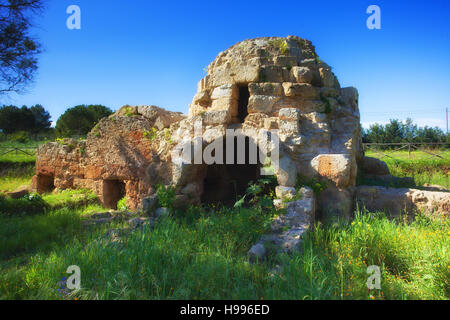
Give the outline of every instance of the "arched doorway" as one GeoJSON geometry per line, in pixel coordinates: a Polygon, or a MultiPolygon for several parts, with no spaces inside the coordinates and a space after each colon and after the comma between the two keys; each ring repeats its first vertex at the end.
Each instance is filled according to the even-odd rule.
{"type": "Polygon", "coordinates": [[[226,161],[227,157],[226,152],[226,144],[224,141],[223,151],[224,159],[223,164],[214,164],[206,166],[206,175],[204,181],[204,187],[201,201],[205,204],[222,204],[228,206],[233,206],[240,196],[244,195],[250,181],[257,181],[260,177],[260,168],[261,170],[259,150],[251,138],[245,136],[244,139],[239,139],[235,136],[233,145],[234,153],[234,158],[231,164],[226,161]],[[239,148],[239,143],[245,143],[244,147],[239,148]],[[238,154],[244,150],[244,155],[238,154]],[[250,154],[256,151],[256,154],[250,154]]]}

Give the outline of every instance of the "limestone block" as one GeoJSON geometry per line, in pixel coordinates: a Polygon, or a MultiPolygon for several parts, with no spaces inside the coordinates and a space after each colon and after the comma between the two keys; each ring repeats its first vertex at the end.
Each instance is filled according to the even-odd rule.
{"type": "Polygon", "coordinates": [[[354,193],[353,188],[340,189],[333,186],[329,186],[319,194],[317,202],[318,209],[321,213],[324,220],[330,219],[343,218],[348,219],[352,218],[354,211],[354,193]]]}
{"type": "Polygon", "coordinates": [[[250,113],[246,118],[245,120],[245,124],[256,128],[260,128],[264,126],[264,121],[269,118],[267,114],[263,113],[250,113]]]}
{"type": "Polygon", "coordinates": [[[405,213],[413,214],[418,210],[423,212],[428,215],[449,217],[450,213],[450,193],[444,192],[428,191],[404,188],[387,188],[379,186],[357,186],[355,198],[360,207],[364,207],[371,211],[383,211],[391,215],[396,216],[405,213]]]}
{"type": "Polygon", "coordinates": [[[316,68],[317,66],[316,60],[312,58],[308,58],[310,59],[303,59],[300,64],[300,66],[307,67],[312,70],[316,68]]]}
{"type": "Polygon", "coordinates": [[[287,97],[300,97],[303,99],[312,99],[312,100],[321,98],[320,97],[320,93],[318,89],[309,84],[305,83],[296,83],[287,82],[283,83],[284,92],[287,97]]]}
{"type": "Polygon", "coordinates": [[[300,132],[300,124],[297,120],[297,122],[284,120],[280,120],[279,123],[280,134],[285,136],[298,135],[300,132]]]}
{"type": "Polygon", "coordinates": [[[277,198],[282,199],[291,199],[295,197],[296,193],[296,191],[294,187],[278,186],[277,186],[275,190],[275,191],[277,198]]]}
{"type": "Polygon", "coordinates": [[[291,72],[294,78],[297,83],[311,83],[313,79],[313,73],[310,68],[302,66],[296,66],[291,69],[291,72]]]}
{"type": "Polygon", "coordinates": [[[300,110],[299,110],[295,108],[283,108],[279,110],[279,118],[280,120],[293,121],[299,121],[300,119],[300,110]]]}
{"type": "Polygon", "coordinates": [[[235,116],[237,115],[238,107],[238,101],[235,99],[223,98],[219,98],[221,99],[214,100],[212,101],[211,110],[217,111],[222,110],[228,110],[230,111],[231,115],[235,116]]]}
{"type": "Polygon", "coordinates": [[[269,66],[271,65],[267,66],[261,67],[259,74],[259,82],[277,82],[279,83],[284,81],[283,72],[283,71],[282,67],[276,66],[269,66]]]}
{"type": "Polygon", "coordinates": [[[267,83],[250,83],[248,86],[250,94],[251,95],[263,95],[280,96],[282,93],[282,87],[280,83],[269,83],[265,82],[267,83]]]}
{"type": "Polygon", "coordinates": [[[274,130],[279,128],[278,122],[278,118],[274,117],[269,117],[271,118],[264,119],[264,128],[267,130],[274,130]]]}
{"type": "Polygon", "coordinates": [[[196,94],[193,99],[193,103],[204,107],[208,106],[211,104],[211,100],[209,94],[207,90],[204,90],[197,93],[196,94]]]}
{"type": "Polygon", "coordinates": [[[342,88],[340,92],[341,93],[341,97],[345,105],[349,106],[354,111],[359,113],[358,106],[359,95],[357,89],[353,87],[345,87],[347,88],[342,88]]]}
{"type": "Polygon", "coordinates": [[[296,167],[292,160],[287,156],[283,156],[285,157],[281,157],[278,164],[273,164],[277,167],[275,169],[278,182],[281,185],[289,187],[295,187],[297,171],[296,167]]]}
{"type": "Polygon", "coordinates": [[[229,111],[227,110],[222,110],[218,111],[209,111],[205,112],[203,117],[203,121],[205,125],[213,125],[226,124],[231,122],[231,115],[229,111]]]}
{"type": "Polygon", "coordinates": [[[340,91],[335,88],[326,87],[322,87],[321,89],[320,87],[320,93],[321,97],[327,97],[336,98],[340,96],[340,91]]]}
{"type": "Polygon", "coordinates": [[[274,64],[277,66],[286,67],[291,68],[298,65],[297,58],[298,57],[292,56],[276,56],[274,59],[274,64]]]}
{"type": "Polygon", "coordinates": [[[281,98],[277,96],[276,96],[254,95],[249,98],[248,108],[248,112],[251,113],[269,113],[272,111],[273,105],[281,98]]]}
{"type": "Polygon", "coordinates": [[[237,85],[233,84],[225,84],[215,88],[212,93],[211,98],[213,100],[225,98],[232,99],[237,99],[238,97],[238,89],[237,85]]]}
{"type": "Polygon", "coordinates": [[[311,166],[319,175],[332,181],[335,183],[337,187],[342,188],[350,185],[355,182],[352,180],[352,173],[351,175],[352,167],[352,162],[350,156],[346,154],[322,154],[311,160],[311,166]]]}
{"type": "Polygon", "coordinates": [[[321,67],[323,68],[319,68],[319,72],[322,84],[325,87],[332,87],[339,88],[340,86],[338,81],[334,74],[332,72],[330,68],[325,68],[321,67]]]}

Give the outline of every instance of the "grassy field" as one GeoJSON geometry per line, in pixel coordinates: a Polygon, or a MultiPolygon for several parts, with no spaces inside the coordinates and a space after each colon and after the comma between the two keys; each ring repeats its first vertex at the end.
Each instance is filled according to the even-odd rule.
{"type": "Polygon", "coordinates": [[[35,156],[35,150],[39,143],[37,142],[32,142],[24,144],[18,143],[0,142],[0,193],[3,192],[12,191],[21,186],[29,184],[34,173],[36,157],[35,156]],[[19,151],[8,152],[13,148],[17,148],[31,154],[29,155],[19,151]]]}
{"type": "MultiPolygon", "coordinates": [[[[413,177],[416,185],[418,186],[422,186],[426,184],[439,185],[450,189],[450,151],[446,151],[441,154],[442,159],[437,157],[431,158],[430,154],[420,151],[413,152],[410,161],[408,151],[398,151],[390,155],[393,158],[383,157],[381,154],[372,151],[366,152],[366,156],[379,158],[385,162],[388,166],[392,175],[399,177],[413,177]]],[[[383,153],[387,153],[390,151],[386,151],[383,153]]],[[[434,151],[434,153],[440,153],[435,151],[434,151]]]]}
{"type": "MultiPolygon", "coordinates": [[[[268,229],[273,218],[278,213],[271,207],[256,205],[249,209],[209,208],[192,207],[163,218],[153,228],[145,227],[124,236],[121,242],[115,242],[106,236],[108,230],[126,227],[126,221],[117,221],[100,225],[87,226],[82,222],[93,213],[106,211],[98,203],[96,196],[85,190],[70,191],[29,197],[16,200],[0,197],[0,299],[265,299],[437,299],[448,300],[450,296],[450,226],[448,221],[417,215],[413,221],[405,219],[395,220],[389,219],[382,213],[356,212],[353,222],[343,221],[323,224],[319,223],[308,233],[302,244],[302,250],[292,255],[274,254],[262,263],[252,264],[248,262],[247,251],[268,229]],[[70,275],[65,273],[69,265],[78,265],[81,269],[81,290],[71,294],[60,289],[59,282],[70,275]],[[366,283],[368,277],[367,266],[376,265],[381,268],[381,290],[368,291],[366,283]]],[[[31,162],[5,161],[0,172],[0,189],[9,190],[30,180],[34,169],[31,162]]],[[[402,173],[419,168],[425,172],[431,168],[441,168],[442,164],[417,164],[401,168],[402,173]]],[[[388,163],[392,171],[396,167],[388,163]]]]}
{"type": "Polygon", "coordinates": [[[81,219],[87,209],[68,210],[62,209],[28,217],[1,217],[0,232],[9,240],[1,244],[0,299],[7,299],[390,299],[450,299],[450,255],[448,251],[450,230],[448,222],[430,220],[421,216],[411,223],[389,220],[381,214],[360,213],[353,222],[330,225],[319,225],[304,239],[302,252],[290,256],[279,254],[260,264],[249,264],[246,255],[247,250],[266,229],[271,216],[270,212],[252,209],[232,210],[204,210],[192,208],[186,213],[164,218],[154,229],[144,228],[127,236],[122,243],[101,240],[108,228],[118,228],[118,224],[91,229],[82,228],[81,219]],[[70,295],[61,295],[56,284],[64,277],[67,266],[76,264],[82,269],[82,290],[70,295]],[[380,266],[382,274],[381,289],[369,292],[366,285],[368,268],[371,264],[380,266]]]}
{"type": "Polygon", "coordinates": [[[32,141],[34,142],[23,143],[0,142],[0,162],[11,162],[16,163],[27,162],[31,162],[35,161],[35,152],[38,146],[45,142],[32,141]],[[14,149],[20,149],[18,150],[12,150],[14,149]]]}

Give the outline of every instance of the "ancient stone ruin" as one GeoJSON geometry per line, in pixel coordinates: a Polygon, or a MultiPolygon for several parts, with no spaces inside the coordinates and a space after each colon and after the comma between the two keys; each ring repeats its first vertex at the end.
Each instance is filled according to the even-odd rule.
{"type": "MultiPolygon", "coordinates": [[[[157,183],[176,186],[176,204],[197,203],[232,202],[237,194],[242,194],[249,181],[255,181],[263,173],[272,170],[278,182],[277,194],[280,198],[295,192],[296,178],[315,179],[326,182],[327,186],[317,197],[308,214],[314,216],[335,215],[351,217],[355,203],[357,167],[363,160],[357,90],[352,87],[342,88],[329,65],[319,59],[311,42],[294,36],[251,39],[241,42],[220,53],[209,66],[206,76],[200,81],[187,116],[152,106],[125,106],[109,117],[101,120],[84,141],[69,139],[44,145],[38,148],[36,175],[33,179],[33,188],[39,192],[48,192],[54,189],[87,188],[95,192],[106,207],[115,208],[118,200],[125,196],[130,209],[147,210],[151,204],[157,183]],[[230,131],[239,132],[229,140],[242,142],[243,163],[235,162],[239,147],[228,147],[215,143],[226,140],[230,131]],[[226,160],[207,164],[202,157],[207,154],[214,158],[220,150],[226,160]],[[266,161],[275,155],[277,160],[266,166],[266,161]]],[[[314,198],[308,190],[302,190],[310,198],[314,198]]]]}

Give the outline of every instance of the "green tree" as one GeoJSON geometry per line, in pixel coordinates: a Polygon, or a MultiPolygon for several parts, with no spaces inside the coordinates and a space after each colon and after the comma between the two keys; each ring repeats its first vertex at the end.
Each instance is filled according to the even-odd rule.
{"type": "Polygon", "coordinates": [[[32,129],[30,130],[34,133],[37,133],[45,131],[50,128],[51,124],[51,117],[48,111],[44,109],[42,105],[37,104],[31,107],[30,110],[33,115],[34,119],[34,123],[32,129]]]}
{"type": "Polygon", "coordinates": [[[409,142],[414,142],[415,138],[416,139],[418,131],[418,128],[416,124],[414,124],[412,119],[411,118],[407,118],[407,119],[405,122],[402,127],[403,135],[404,139],[409,142]]]}
{"type": "Polygon", "coordinates": [[[372,125],[369,128],[366,133],[365,138],[369,143],[381,143],[385,142],[385,130],[383,125],[376,123],[372,125]]]}
{"type": "Polygon", "coordinates": [[[28,84],[32,81],[35,73],[38,67],[37,62],[37,57],[40,52],[40,43],[30,35],[30,30],[32,26],[32,16],[39,12],[43,9],[43,4],[44,0],[0,0],[0,95],[12,92],[23,92],[28,84]]]}
{"type": "Polygon", "coordinates": [[[391,118],[390,123],[386,124],[385,129],[385,142],[387,143],[391,142],[394,143],[398,143],[404,141],[404,137],[403,126],[402,122],[396,119],[392,119],[391,118]]]}
{"type": "Polygon", "coordinates": [[[0,108],[0,129],[6,134],[10,134],[19,131],[30,131],[34,124],[34,116],[30,109],[25,106],[21,108],[14,106],[4,106],[0,108]]]}
{"type": "Polygon", "coordinates": [[[97,124],[100,119],[108,116],[112,114],[112,110],[104,106],[98,105],[80,105],[72,108],[67,109],[66,111],[58,120],[55,127],[57,135],[63,137],[68,137],[76,135],[86,135],[97,124]]]}
{"type": "Polygon", "coordinates": [[[426,126],[425,127],[418,130],[417,141],[418,142],[434,143],[441,142],[446,142],[446,138],[447,138],[443,131],[440,128],[436,127],[434,128],[426,126]]]}
{"type": "Polygon", "coordinates": [[[432,128],[427,126],[420,128],[415,124],[413,122],[409,117],[404,123],[396,119],[391,121],[384,126],[377,123],[371,125],[369,129],[363,131],[363,143],[381,143],[418,142],[434,143],[445,142],[450,142],[450,135],[444,133],[440,128],[436,127],[432,128]]]}

